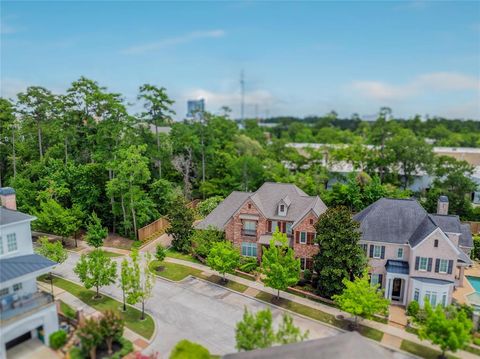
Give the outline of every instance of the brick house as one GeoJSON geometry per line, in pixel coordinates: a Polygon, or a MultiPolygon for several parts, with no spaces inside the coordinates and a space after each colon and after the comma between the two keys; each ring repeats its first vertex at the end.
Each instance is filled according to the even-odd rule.
{"type": "Polygon", "coordinates": [[[269,246],[272,234],[277,228],[281,232],[286,234],[289,239],[289,246],[293,248],[297,257],[301,260],[302,269],[313,267],[312,258],[318,251],[318,246],[314,241],[316,234],[315,225],[319,216],[328,209],[318,196],[309,196],[296,186],[292,184],[266,182],[255,192],[244,192],[234,191],[209,214],[206,218],[196,225],[196,229],[206,229],[212,227],[225,232],[226,239],[232,242],[241,252],[242,256],[255,257],[261,261],[263,246],[269,246]]]}
{"type": "Polygon", "coordinates": [[[465,267],[471,265],[470,254],[473,247],[473,242],[469,225],[461,223],[458,216],[448,215],[448,200],[444,195],[439,198],[436,214],[428,214],[415,199],[396,199],[382,198],[355,215],[354,219],[359,222],[362,235],[360,243],[369,259],[371,282],[375,284],[379,283],[385,291],[385,297],[400,305],[406,305],[413,300],[417,300],[422,307],[426,299],[433,305],[446,305],[451,303],[454,289],[463,286],[465,267]]]}

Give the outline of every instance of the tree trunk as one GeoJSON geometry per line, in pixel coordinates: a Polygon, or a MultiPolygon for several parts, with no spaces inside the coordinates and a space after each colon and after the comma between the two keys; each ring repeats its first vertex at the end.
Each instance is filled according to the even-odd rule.
{"type": "Polygon", "coordinates": [[[280,291],[281,290],[277,289],[277,301],[280,297],[280,291]]]}
{"type": "Polygon", "coordinates": [[[122,286],[123,305],[123,312],[127,312],[125,311],[127,310],[126,305],[125,290],[122,286]]]}
{"type": "MultiPolygon", "coordinates": [[[[110,202],[112,215],[113,219],[112,224],[112,231],[115,235],[116,231],[116,218],[114,210],[114,204],[115,202],[113,194],[110,198],[110,202]]],[[[108,170],[109,174],[109,180],[112,180],[113,178],[113,171],[110,169],[108,170]]]]}
{"type": "Polygon", "coordinates": [[[157,122],[155,120],[155,128],[157,144],[158,167],[159,173],[159,178],[163,177],[162,176],[161,168],[160,151],[160,139],[159,135],[158,126],[157,122]]]}
{"type": "Polygon", "coordinates": [[[108,350],[108,355],[111,355],[113,353],[112,346],[113,341],[113,337],[106,337],[106,342],[108,350]]]}
{"type": "Polygon", "coordinates": [[[96,286],[96,297],[97,299],[100,298],[99,291],[99,286],[96,286]]]}
{"type": "Polygon", "coordinates": [[[39,149],[40,159],[43,159],[43,155],[42,140],[42,136],[40,123],[41,122],[37,121],[37,125],[38,141],[39,149]]]}
{"type": "Polygon", "coordinates": [[[90,359],[96,359],[96,346],[95,346],[91,348],[90,351],[90,359]]]}
{"type": "Polygon", "coordinates": [[[134,206],[133,197],[134,196],[130,195],[130,203],[131,211],[133,219],[134,232],[135,240],[137,239],[137,226],[135,212],[134,206]]]}
{"type": "Polygon", "coordinates": [[[142,313],[141,320],[144,320],[145,318],[144,304],[144,300],[142,300],[142,313]]]}
{"type": "Polygon", "coordinates": [[[124,228],[124,234],[126,234],[125,228],[126,220],[126,211],[124,201],[124,197],[122,193],[121,195],[121,204],[123,216],[124,228]]]}

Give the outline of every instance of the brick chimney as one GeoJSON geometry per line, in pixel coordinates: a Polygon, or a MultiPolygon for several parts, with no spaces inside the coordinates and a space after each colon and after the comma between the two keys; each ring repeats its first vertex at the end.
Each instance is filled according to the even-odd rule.
{"type": "Polygon", "coordinates": [[[448,215],[448,210],[449,204],[448,197],[443,195],[439,197],[437,203],[437,214],[442,215],[448,215]]]}
{"type": "Polygon", "coordinates": [[[5,208],[13,210],[17,210],[16,201],[16,196],[15,191],[13,188],[9,187],[2,187],[4,188],[0,188],[0,200],[1,206],[5,207],[5,208]]]}

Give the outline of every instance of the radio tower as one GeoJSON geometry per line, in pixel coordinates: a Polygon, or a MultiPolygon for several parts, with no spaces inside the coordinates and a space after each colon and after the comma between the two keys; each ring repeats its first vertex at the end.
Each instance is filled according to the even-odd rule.
{"type": "Polygon", "coordinates": [[[244,118],[244,103],[245,89],[244,72],[242,69],[240,76],[241,97],[241,121],[243,124],[244,118]]]}

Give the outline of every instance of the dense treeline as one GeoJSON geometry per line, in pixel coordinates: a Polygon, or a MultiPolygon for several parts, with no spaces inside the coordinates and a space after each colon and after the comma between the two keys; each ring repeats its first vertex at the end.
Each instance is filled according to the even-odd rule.
{"type": "Polygon", "coordinates": [[[466,163],[433,157],[431,146],[425,142],[424,137],[437,139],[440,144],[458,142],[463,145],[479,145],[477,123],[464,122],[472,128],[466,133],[463,127],[438,119],[430,130],[417,119],[410,121],[389,121],[390,112],[383,108],[377,121],[368,124],[357,119],[339,120],[331,114],[323,118],[309,118],[302,121],[291,119],[276,119],[280,126],[266,130],[254,120],[247,120],[241,128],[226,115],[203,114],[202,120],[172,121],[171,101],[165,89],[146,84],[139,88],[138,101],[145,110],[138,114],[130,113],[121,94],[111,92],[94,81],[82,77],[73,83],[64,94],[55,94],[42,87],[30,87],[14,99],[0,99],[0,182],[16,189],[19,209],[38,216],[36,227],[66,236],[70,235],[86,225],[94,213],[113,231],[134,238],[138,228],[165,214],[178,203],[179,195],[188,199],[227,195],[234,190],[255,190],[265,181],[293,182],[310,194],[319,194],[328,205],[343,204],[357,211],[383,196],[406,197],[413,195],[406,189],[420,170],[438,176],[429,194],[418,194],[430,210],[439,193],[450,195],[452,211],[467,219],[478,216],[471,207],[468,197],[475,187],[468,177],[472,170],[466,163]],[[321,151],[302,154],[288,146],[288,142],[350,143],[349,147],[338,147],[329,152],[328,163],[346,161],[359,172],[330,187],[332,179],[342,177],[328,170],[321,151]],[[166,126],[172,127],[168,134],[158,129],[166,126]],[[376,147],[364,147],[371,143],[376,147]]]}

